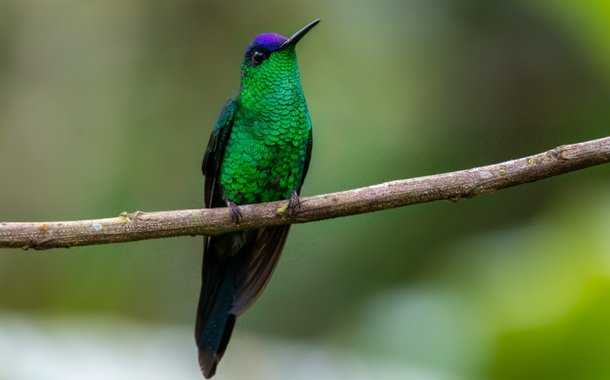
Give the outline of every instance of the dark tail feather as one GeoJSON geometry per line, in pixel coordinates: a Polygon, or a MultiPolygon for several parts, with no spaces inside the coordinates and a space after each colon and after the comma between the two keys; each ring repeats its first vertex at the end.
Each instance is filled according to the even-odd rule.
{"type": "Polygon", "coordinates": [[[195,331],[195,336],[198,347],[199,364],[205,377],[209,378],[214,375],[216,368],[226,349],[234,327],[236,318],[248,309],[260,295],[268,282],[277,264],[287,237],[290,225],[249,231],[230,233],[205,238],[205,244],[202,277],[202,284],[195,331]]]}
{"type": "Polygon", "coordinates": [[[230,313],[237,281],[240,257],[236,256],[223,259],[218,257],[218,253],[211,247],[205,252],[202,276],[202,286],[198,308],[195,335],[198,347],[198,355],[200,367],[204,376],[208,379],[215,374],[216,368],[225,351],[235,324],[236,316],[230,313]]]}
{"type": "Polygon", "coordinates": [[[222,333],[215,337],[209,337],[216,340],[215,344],[219,344],[216,349],[211,346],[212,342],[200,341],[198,356],[199,364],[202,372],[206,379],[211,378],[215,374],[217,366],[226,349],[232,333],[235,324],[236,318],[233,314],[227,314],[224,331],[218,330],[216,332],[222,333]],[[203,348],[205,344],[208,345],[208,349],[203,348]]]}

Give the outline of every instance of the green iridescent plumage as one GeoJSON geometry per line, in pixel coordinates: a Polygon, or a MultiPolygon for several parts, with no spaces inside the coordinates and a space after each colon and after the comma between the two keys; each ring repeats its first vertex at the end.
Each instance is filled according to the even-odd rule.
{"type": "Polygon", "coordinates": [[[227,199],[238,204],[266,202],[289,198],[291,191],[300,188],[311,131],[311,124],[300,83],[294,45],[270,56],[262,73],[250,74],[261,67],[245,67],[244,78],[230,136],[228,140],[220,172],[220,183],[224,188],[224,194],[227,199]]]}
{"type": "MultiPolygon", "coordinates": [[[[290,211],[299,205],[298,196],[308,169],[312,144],[312,127],[300,82],[296,56],[295,45],[319,20],[315,20],[288,39],[275,34],[259,35],[251,42],[243,60],[241,91],[225,105],[210,139],[203,161],[202,170],[205,176],[205,207],[230,207],[234,220],[239,221],[238,205],[290,199],[290,211]]],[[[264,289],[280,257],[290,226],[280,226],[252,231],[234,232],[204,239],[204,259],[202,275],[202,288],[199,302],[195,335],[199,350],[199,362],[205,378],[212,377],[227,346],[236,318],[248,309],[264,289]]]]}

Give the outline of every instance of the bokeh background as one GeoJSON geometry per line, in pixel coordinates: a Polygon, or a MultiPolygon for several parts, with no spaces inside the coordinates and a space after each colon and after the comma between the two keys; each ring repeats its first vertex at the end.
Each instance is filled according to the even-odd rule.
{"type": "MultiPolygon", "coordinates": [[[[54,221],[111,217],[123,212],[202,208],[203,179],[200,164],[209,134],[225,101],[238,90],[241,58],[250,39],[263,31],[290,35],[315,17],[323,20],[298,46],[299,66],[315,130],[313,158],[303,195],[310,196],[395,180],[474,167],[534,154],[560,145],[608,136],[610,128],[610,3],[606,0],[506,0],[250,1],[156,0],[0,0],[0,221],[54,221]]],[[[219,368],[217,379],[372,379],[478,380],[609,379],[610,370],[610,167],[603,166],[455,203],[441,202],[293,227],[276,274],[254,308],[240,318],[229,349],[219,368]]],[[[199,290],[202,238],[188,237],[43,252],[12,250],[0,251],[0,380],[110,379],[200,379],[192,330],[199,290]]]]}

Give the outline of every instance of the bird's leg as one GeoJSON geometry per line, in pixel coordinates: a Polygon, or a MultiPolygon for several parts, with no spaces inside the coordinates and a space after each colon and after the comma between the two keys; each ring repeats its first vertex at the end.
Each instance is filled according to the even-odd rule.
{"type": "Polygon", "coordinates": [[[301,207],[301,201],[299,196],[295,190],[291,190],[291,193],[287,209],[287,211],[289,215],[293,215],[296,213],[296,209],[301,207]]]}
{"type": "Polygon", "coordinates": [[[231,201],[227,201],[227,205],[229,208],[231,214],[231,218],[233,222],[234,222],[237,226],[242,219],[243,219],[243,217],[241,213],[237,204],[231,201]]]}

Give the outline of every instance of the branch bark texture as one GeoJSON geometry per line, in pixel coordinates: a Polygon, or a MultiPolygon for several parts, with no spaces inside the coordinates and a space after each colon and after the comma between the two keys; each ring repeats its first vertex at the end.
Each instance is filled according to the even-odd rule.
{"type": "Polygon", "coordinates": [[[125,242],[189,235],[215,235],[227,232],[296,223],[304,223],[440,200],[456,201],[462,198],[471,198],[475,196],[605,163],[610,161],[610,136],[601,139],[559,147],[536,155],[487,166],[454,172],[390,182],[352,190],[303,198],[301,206],[293,216],[286,212],[288,201],[282,201],[251,205],[239,206],[243,217],[238,226],[232,222],[228,208],[204,209],[152,212],[121,213],[118,217],[102,219],[58,222],[32,222],[20,223],[0,222],[0,248],[44,249],[125,242]]]}

